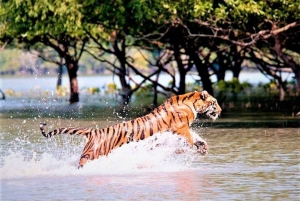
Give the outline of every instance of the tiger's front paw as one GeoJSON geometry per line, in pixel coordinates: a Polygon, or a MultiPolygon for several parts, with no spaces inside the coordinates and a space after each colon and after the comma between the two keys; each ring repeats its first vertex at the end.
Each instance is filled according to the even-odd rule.
{"type": "Polygon", "coordinates": [[[197,141],[193,144],[197,147],[197,152],[201,154],[202,155],[206,155],[208,152],[208,148],[209,150],[208,144],[204,141],[197,141]]]}

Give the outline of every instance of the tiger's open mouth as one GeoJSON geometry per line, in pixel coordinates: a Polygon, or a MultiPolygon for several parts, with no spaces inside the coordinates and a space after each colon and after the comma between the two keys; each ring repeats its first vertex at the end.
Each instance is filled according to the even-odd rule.
{"type": "Polygon", "coordinates": [[[208,111],[205,113],[207,117],[208,117],[214,121],[218,118],[218,113],[215,111],[208,111]]]}
{"type": "Polygon", "coordinates": [[[206,142],[202,141],[198,141],[193,144],[197,147],[197,152],[201,154],[202,155],[206,155],[208,152],[208,146],[206,142]]]}

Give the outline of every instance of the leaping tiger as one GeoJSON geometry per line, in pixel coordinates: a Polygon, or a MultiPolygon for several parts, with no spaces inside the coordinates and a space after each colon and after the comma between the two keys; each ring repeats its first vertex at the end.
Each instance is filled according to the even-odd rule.
{"type": "Polygon", "coordinates": [[[192,133],[189,128],[198,115],[196,114],[203,114],[214,120],[219,116],[222,110],[218,104],[217,100],[206,91],[198,92],[197,91],[171,97],[161,105],[145,116],[139,117],[133,120],[117,124],[116,125],[101,129],[81,128],[58,128],[48,133],[46,133],[44,129],[45,123],[40,123],[40,129],[43,135],[48,138],[58,134],[78,135],[77,134],[85,135],[88,139],[81,155],[78,168],[83,167],[88,160],[93,160],[99,158],[99,156],[108,155],[112,150],[117,148],[124,144],[136,140],[134,141],[142,140],[156,133],[161,132],[170,131],[184,137],[191,147],[196,146],[198,151],[201,155],[205,155],[208,150],[208,145],[201,137],[192,133]]]}

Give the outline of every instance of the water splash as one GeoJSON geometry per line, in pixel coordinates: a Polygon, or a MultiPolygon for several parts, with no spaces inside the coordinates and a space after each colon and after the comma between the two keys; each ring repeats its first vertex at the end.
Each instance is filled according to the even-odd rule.
{"type": "Polygon", "coordinates": [[[156,134],[149,138],[138,142],[133,142],[122,147],[112,151],[108,156],[101,157],[97,160],[89,161],[83,168],[78,170],[77,166],[83,145],[79,143],[69,143],[73,140],[68,141],[67,146],[65,140],[57,140],[38,145],[47,147],[38,152],[32,149],[25,151],[10,150],[8,154],[2,158],[3,164],[0,169],[2,179],[29,177],[48,176],[88,175],[126,174],[136,174],[144,172],[175,172],[185,170],[191,168],[193,160],[198,155],[195,150],[189,148],[185,140],[169,132],[161,134],[156,134]]]}

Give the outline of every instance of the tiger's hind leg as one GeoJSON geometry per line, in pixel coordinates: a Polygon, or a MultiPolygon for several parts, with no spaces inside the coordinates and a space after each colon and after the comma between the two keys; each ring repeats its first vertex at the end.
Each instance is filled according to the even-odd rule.
{"type": "Polygon", "coordinates": [[[98,130],[92,130],[91,132],[86,135],[87,139],[87,142],[83,150],[79,161],[78,168],[80,168],[84,166],[87,162],[89,160],[93,160],[99,158],[100,155],[105,155],[106,151],[102,148],[106,148],[102,146],[104,144],[101,142],[100,131],[98,130]]]}
{"type": "Polygon", "coordinates": [[[90,143],[87,143],[85,147],[84,148],[79,161],[78,168],[78,169],[83,167],[87,162],[89,160],[93,160],[94,158],[93,150],[89,150],[90,146],[89,147],[90,143]]]}
{"type": "Polygon", "coordinates": [[[79,161],[78,168],[78,169],[83,167],[87,162],[89,160],[93,160],[95,157],[95,153],[94,148],[95,148],[94,144],[95,144],[94,140],[89,137],[91,136],[87,136],[87,142],[83,150],[79,161]]]}
{"type": "Polygon", "coordinates": [[[84,164],[85,165],[87,163],[88,159],[87,157],[81,156],[78,166],[78,169],[82,168],[84,164]]]}

